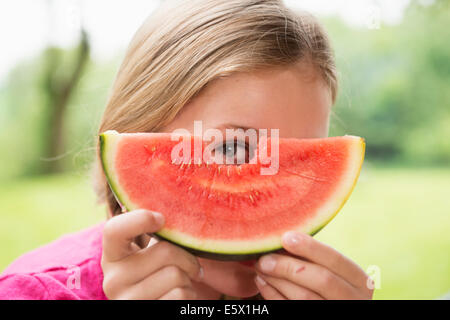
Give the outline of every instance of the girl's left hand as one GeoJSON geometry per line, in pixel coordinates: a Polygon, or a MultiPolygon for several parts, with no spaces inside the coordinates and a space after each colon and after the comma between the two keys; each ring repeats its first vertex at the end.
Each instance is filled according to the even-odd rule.
{"type": "Polygon", "coordinates": [[[283,246],[288,254],[269,254],[261,257],[255,266],[257,273],[255,282],[265,300],[304,300],[327,299],[371,299],[373,292],[373,282],[359,266],[332,248],[314,239],[308,235],[295,232],[286,232],[283,237],[283,246]]]}

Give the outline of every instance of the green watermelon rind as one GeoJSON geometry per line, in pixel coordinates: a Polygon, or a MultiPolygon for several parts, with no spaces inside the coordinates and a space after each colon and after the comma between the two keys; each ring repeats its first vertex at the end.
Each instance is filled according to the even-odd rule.
{"type": "MultiPolygon", "coordinates": [[[[236,260],[234,261],[254,259],[264,254],[281,250],[282,246],[281,235],[276,236],[272,236],[266,239],[237,241],[229,240],[200,240],[173,230],[164,228],[154,234],[159,238],[163,239],[184,248],[198,256],[218,260],[236,260]]],[[[291,229],[301,232],[306,233],[312,236],[316,234],[332,220],[342,208],[351,194],[355,186],[361,170],[364,159],[365,143],[363,138],[352,136],[345,136],[354,140],[354,145],[352,155],[355,159],[348,159],[348,165],[349,165],[347,181],[348,185],[337,189],[347,191],[339,196],[331,197],[334,210],[326,210],[325,218],[318,222],[318,218],[312,220],[310,228],[299,228],[294,227],[291,229]],[[329,212],[334,212],[330,216],[329,212]]],[[[103,169],[109,185],[118,202],[128,211],[137,209],[129,199],[124,191],[120,187],[113,169],[114,163],[109,163],[107,159],[114,159],[116,141],[120,140],[120,135],[115,131],[110,130],[100,134],[100,152],[103,169]]]]}
{"type": "MultiPolygon", "coordinates": [[[[107,142],[107,137],[111,134],[116,134],[116,131],[107,131],[104,133],[100,134],[99,138],[100,142],[100,149],[101,161],[104,172],[108,183],[113,194],[120,205],[126,208],[124,199],[122,199],[121,192],[120,194],[119,189],[113,181],[115,180],[113,177],[112,172],[110,172],[109,167],[106,162],[107,157],[106,155],[108,151],[107,142]]],[[[129,210],[128,207],[127,210],[129,210]]]]}

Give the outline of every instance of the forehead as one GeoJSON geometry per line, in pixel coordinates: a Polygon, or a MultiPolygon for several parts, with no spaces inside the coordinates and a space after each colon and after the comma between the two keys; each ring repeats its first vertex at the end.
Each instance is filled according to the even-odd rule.
{"type": "Polygon", "coordinates": [[[328,117],[331,104],[331,94],[329,88],[312,66],[304,65],[294,65],[288,67],[274,68],[247,73],[236,73],[213,81],[206,87],[189,103],[184,107],[167,129],[186,128],[190,131],[193,127],[193,121],[202,120],[204,129],[221,127],[225,124],[232,124],[239,127],[247,127],[259,129],[279,129],[281,137],[292,137],[303,138],[327,135],[328,127],[328,117]]]}

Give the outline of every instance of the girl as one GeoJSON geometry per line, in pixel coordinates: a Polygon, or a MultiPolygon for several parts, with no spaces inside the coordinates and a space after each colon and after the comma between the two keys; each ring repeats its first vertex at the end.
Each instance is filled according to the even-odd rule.
{"type": "MultiPolygon", "coordinates": [[[[112,129],[122,132],[170,132],[180,127],[193,131],[193,121],[202,120],[203,129],[252,128],[279,129],[280,137],[313,138],[327,137],[330,111],[336,97],[337,83],[333,54],[324,31],[311,15],[290,11],[278,0],[193,0],[178,2],[165,2],[142,26],[133,38],[113,86],[98,132],[112,129]]],[[[108,204],[109,216],[107,222],[75,234],[69,235],[23,256],[7,268],[0,279],[0,294],[1,298],[62,299],[217,299],[223,298],[304,299],[370,299],[372,295],[367,276],[356,264],[330,247],[304,234],[289,232],[283,236],[284,252],[264,255],[252,265],[235,262],[223,262],[197,258],[184,250],[165,241],[157,241],[148,235],[164,226],[164,213],[141,210],[121,214],[121,209],[108,186],[97,159],[96,180],[98,195],[108,204]]]]}

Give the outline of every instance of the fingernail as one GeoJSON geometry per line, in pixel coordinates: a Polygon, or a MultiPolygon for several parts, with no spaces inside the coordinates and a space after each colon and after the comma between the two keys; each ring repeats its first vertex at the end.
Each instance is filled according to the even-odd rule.
{"type": "Polygon", "coordinates": [[[204,271],[202,267],[199,268],[198,279],[202,280],[200,279],[203,279],[204,275],[204,271]]]}
{"type": "Polygon", "coordinates": [[[158,225],[163,225],[165,220],[164,221],[164,217],[161,213],[157,212],[152,212],[153,215],[155,220],[158,225]]]}
{"type": "Polygon", "coordinates": [[[276,262],[275,258],[270,255],[265,255],[267,256],[263,256],[260,260],[260,267],[262,271],[269,272],[273,271],[275,267],[276,263],[276,262]]]}
{"type": "Polygon", "coordinates": [[[292,231],[288,231],[290,232],[286,232],[283,236],[283,242],[287,243],[286,244],[294,246],[299,244],[301,240],[301,237],[299,233],[292,231]]]}
{"type": "Polygon", "coordinates": [[[258,275],[255,277],[255,281],[262,286],[266,285],[266,281],[263,279],[258,275]]]}
{"type": "Polygon", "coordinates": [[[152,237],[151,237],[148,243],[147,247],[150,247],[154,245],[159,242],[156,238],[152,237]]]}

